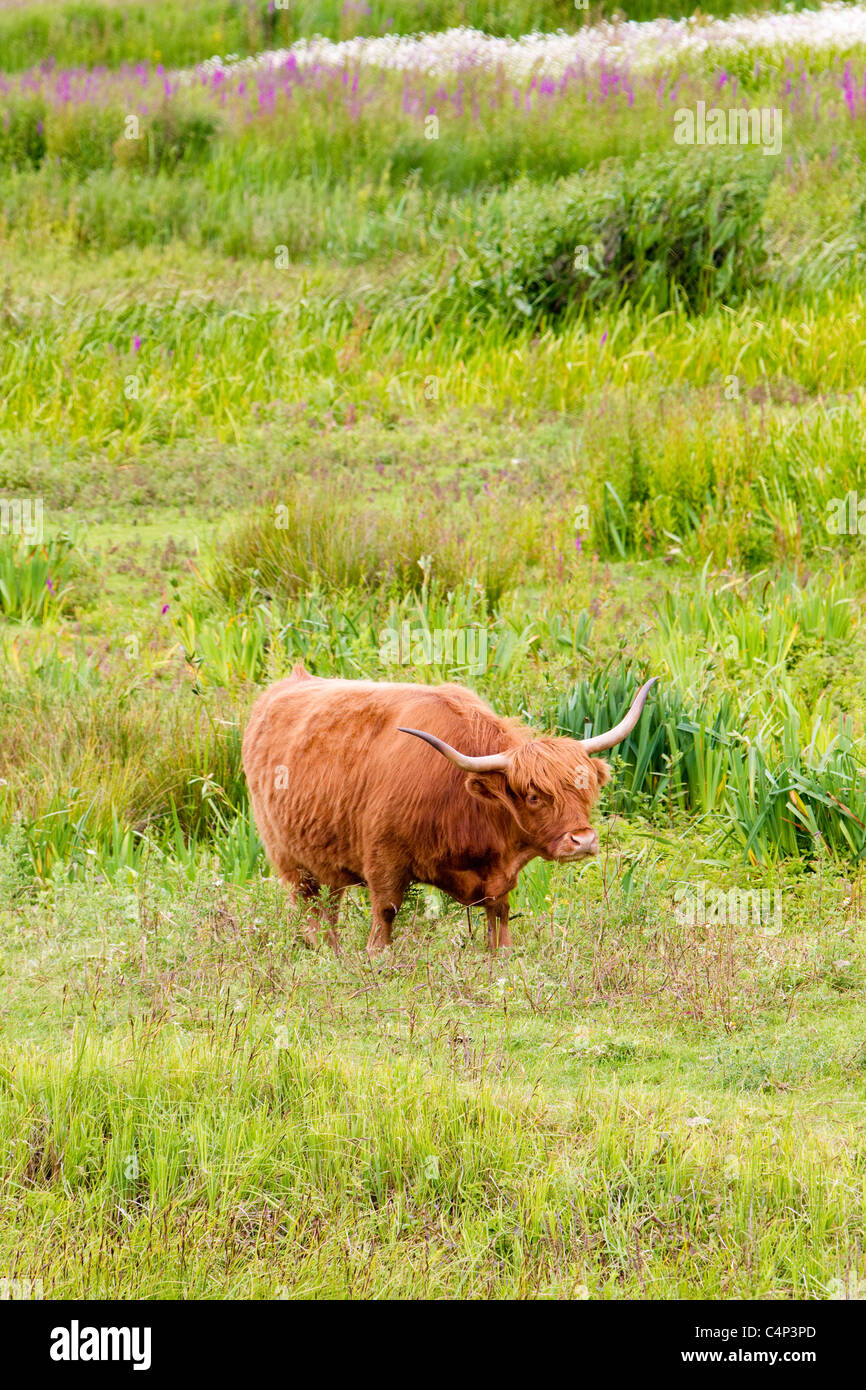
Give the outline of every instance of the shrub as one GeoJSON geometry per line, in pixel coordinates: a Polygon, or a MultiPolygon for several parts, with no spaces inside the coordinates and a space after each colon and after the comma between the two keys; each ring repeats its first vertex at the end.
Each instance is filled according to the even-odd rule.
{"type": "Polygon", "coordinates": [[[183,162],[196,162],[207,154],[219,128],[218,120],[213,113],[195,109],[185,109],[176,103],[165,102],[152,116],[142,119],[139,139],[128,139],[124,133],[112,144],[115,161],[123,167],[151,172],[170,171],[183,162]]]}
{"type": "Polygon", "coordinates": [[[0,165],[17,168],[36,167],[41,163],[46,151],[45,128],[45,106],[40,99],[24,98],[7,104],[0,121],[0,165]]]}
{"type": "Polygon", "coordinates": [[[94,170],[110,167],[113,161],[113,147],[119,132],[123,132],[125,112],[115,107],[86,104],[70,105],[49,112],[46,124],[46,155],[63,166],[73,169],[79,174],[87,174],[94,170]]]}
{"type": "Polygon", "coordinates": [[[182,163],[191,163],[205,158],[220,127],[217,114],[167,100],[154,113],[139,116],[139,132],[135,139],[127,135],[127,121],[131,113],[114,105],[99,106],[87,104],[53,109],[47,116],[44,150],[65,168],[80,176],[117,165],[123,168],[145,172],[170,171],[182,163]]]}
{"type": "Polygon", "coordinates": [[[701,152],[671,161],[645,157],[630,167],[608,164],[593,173],[561,180],[546,192],[525,181],[486,201],[469,250],[458,263],[444,289],[444,303],[472,319],[496,317],[511,323],[556,319],[579,307],[621,300],[646,301],[661,310],[680,299],[694,312],[704,311],[712,301],[735,302],[761,280],[766,260],[760,221],[768,190],[769,171],[739,154],[725,158],[701,152]]]}

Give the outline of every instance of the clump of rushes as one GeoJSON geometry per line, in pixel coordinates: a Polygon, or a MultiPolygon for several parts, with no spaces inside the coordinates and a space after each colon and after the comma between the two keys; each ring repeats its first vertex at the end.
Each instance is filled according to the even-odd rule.
{"type": "Polygon", "coordinates": [[[75,578],[80,572],[79,558],[72,537],[61,532],[44,543],[33,544],[22,538],[0,537],[0,613],[5,618],[24,623],[41,622],[69,608],[73,604],[75,578]]]}
{"type": "Polygon", "coordinates": [[[539,509],[504,509],[479,494],[470,505],[442,507],[432,498],[417,506],[382,495],[374,505],[361,502],[352,492],[296,481],[284,490],[278,503],[249,516],[222,542],[206,576],[213,590],[226,602],[234,603],[253,591],[269,598],[294,597],[314,583],[333,589],[390,590],[400,593],[417,591],[432,574],[446,590],[470,578],[480,585],[490,603],[495,603],[518,576],[546,558],[551,542],[539,509]]]}

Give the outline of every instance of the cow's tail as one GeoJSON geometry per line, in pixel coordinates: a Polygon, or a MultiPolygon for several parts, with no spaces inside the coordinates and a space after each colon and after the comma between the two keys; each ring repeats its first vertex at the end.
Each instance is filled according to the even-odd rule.
{"type": "Polygon", "coordinates": [[[308,681],[316,679],[306,669],[303,664],[299,662],[293,666],[289,679],[293,681],[308,681]]]}

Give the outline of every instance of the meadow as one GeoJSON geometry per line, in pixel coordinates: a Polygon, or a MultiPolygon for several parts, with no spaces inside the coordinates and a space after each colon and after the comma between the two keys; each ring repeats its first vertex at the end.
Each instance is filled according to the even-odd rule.
{"type": "MultiPolygon", "coordinates": [[[[761,13],[688,50],[594,26],[614,11],[544,1],[404,7],[292,6],[56,4],[0,7],[0,644],[0,1278],[42,1280],[46,1297],[862,1298],[866,1292],[864,757],[866,94],[866,14],[859,5],[787,16],[788,40],[761,13]],[[537,728],[578,735],[614,724],[642,679],[661,679],[596,811],[602,853],[583,865],[529,865],[514,896],[514,950],[489,959],[479,921],[429,888],[412,890],[385,959],[366,959],[366,895],[348,894],[341,955],[307,948],[261,852],[240,767],[240,737],[255,693],[301,660],[316,674],[463,683],[537,728]],[[780,111],[783,147],[683,147],[673,140],[675,111],[699,103],[780,111]],[[432,37],[394,50],[301,46],[268,60],[265,47],[424,30],[432,37]],[[504,37],[563,29],[544,49],[488,49],[458,23],[504,37]]],[[[650,0],[624,9],[635,22],[661,14],[650,0]]]]}

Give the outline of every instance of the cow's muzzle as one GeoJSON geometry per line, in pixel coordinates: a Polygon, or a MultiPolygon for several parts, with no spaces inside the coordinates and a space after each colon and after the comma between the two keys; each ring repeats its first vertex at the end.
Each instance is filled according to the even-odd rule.
{"type": "Polygon", "coordinates": [[[564,861],[577,860],[597,855],[599,847],[598,833],[592,828],[577,832],[571,832],[562,837],[557,843],[553,856],[557,860],[564,861]]]}

